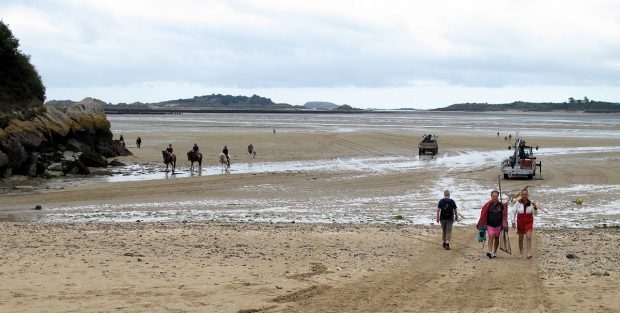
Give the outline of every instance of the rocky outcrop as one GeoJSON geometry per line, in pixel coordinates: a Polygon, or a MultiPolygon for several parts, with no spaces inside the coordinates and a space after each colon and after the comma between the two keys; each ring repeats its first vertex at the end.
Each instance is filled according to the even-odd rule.
{"type": "MultiPolygon", "coordinates": [[[[104,162],[95,162],[99,166],[108,166],[105,158],[123,155],[132,155],[122,143],[114,140],[110,129],[110,125],[103,108],[105,103],[95,99],[87,98],[79,102],[69,105],[64,112],[50,106],[45,106],[45,112],[37,115],[27,120],[14,118],[6,122],[4,128],[0,128],[0,176],[15,174],[34,176],[43,174],[52,163],[62,164],[63,172],[73,172],[84,173],[88,172],[85,162],[79,159],[68,160],[62,157],[62,152],[68,151],[84,153],[88,155],[88,161],[102,159],[104,162]]],[[[55,165],[53,169],[58,169],[59,165],[55,165]]]]}

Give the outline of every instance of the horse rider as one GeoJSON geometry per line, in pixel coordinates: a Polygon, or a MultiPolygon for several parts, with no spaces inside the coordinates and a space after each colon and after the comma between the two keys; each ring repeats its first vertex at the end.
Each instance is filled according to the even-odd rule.
{"type": "Polygon", "coordinates": [[[248,151],[249,157],[254,158],[256,154],[256,150],[255,152],[254,148],[252,144],[249,144],[248,147],[248,151]]]}
{"type": "Polygon", "coordinates": [[[227,164],[230,165],[229,151],[228,150],[227,146],[225,145],[222,151],[226,157],[227,161],[227,164]]]}
{"type": "Polygon", "coordinates": [[[173,149],[172,144],[169,144],[165,151],[170,155],[168,156],[172,156],[173,152],[173,149]]]}
{"type": "Polygon", "coordinates": [[[195,157],[197,157],[199,152],[199,148],[195,142],[194,145],[192,149],[193,152],[195,157]]]}

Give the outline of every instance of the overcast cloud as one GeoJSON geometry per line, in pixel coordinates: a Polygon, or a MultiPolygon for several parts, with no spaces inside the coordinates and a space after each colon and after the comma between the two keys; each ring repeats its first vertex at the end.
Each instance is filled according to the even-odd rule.
{"type": "Polygon", "coordinates": [[[614,0],[568,1],[551,0],[499,1],[276,1],[242,0],[236,1],[43,0],[39,1],[3,1],[0,5],[0,17],[20,40],[22,52],[30,54],[46,85],[48,99],[80,99],[89,95],[110,102],[159,101],[214,93],[257,94],[271,98],[275,101],[296,104],[317,100],[347,103],[357,107],[398,108],[402,107],[431,108],[459,102],[563,101],[571,97],[620,102],[620,2],[614,0]]]}

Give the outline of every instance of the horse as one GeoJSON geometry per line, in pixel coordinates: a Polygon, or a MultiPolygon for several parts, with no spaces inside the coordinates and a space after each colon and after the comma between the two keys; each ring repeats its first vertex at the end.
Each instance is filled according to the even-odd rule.
{"type": "Polygon", "coordinates": [[[170,163],[172,166],[172,173],[176,172],[175,171],[176,163],[176,155],[172,153],[168,153],[166,150],[162,151],[163,160],[166,165],[166,172],[168,172],[168,167],[170,163]]]}
{"type": "Polygon", "coordinates": [[[197,162],[199,170],[201,169],[201,164],[203,156],[202,155],[200,152],[191,150],[187,153],[188,161],[192,162],[191,163],[190,167],[190,171],[193,171],[194,169],[194,162],[197,162]]]}
{"type": "Polygon", "coordinates": [[[252,144],[251,143],[248,147],[248,153],[250,158],[255,158],[256,154],[256,150],[254,148],[252,144]]]}
{"type": "Polygon", "coordinates": [[[220,153],[219,156],[219,162],[220,162],[222,167],[222,171],[228,171],[228,170],[230,167],[230,161],[224,153],[220,153]]]}

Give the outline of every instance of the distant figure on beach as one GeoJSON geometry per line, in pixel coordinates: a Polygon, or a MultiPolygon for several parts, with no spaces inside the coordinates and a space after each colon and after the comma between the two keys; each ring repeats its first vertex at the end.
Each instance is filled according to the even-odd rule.
{"type": "Polygon", "coordinates": [[[437,223],[440,223],[442,230],[442,237],[443,243],[442,245],[445,250],[450,250],[450,241],[452,233],[452,226],[455,220],[458,221],[457,206],[454,200],[450,199],[450,193],[447,189],[444,192],[444,198],[440,200],[437,206],[436,217],[437,223]]]}
{"type": "Polygon", "coordinates": [[[226,145],[225,145],[222,151],[222,152],[226,157],[227,166],[230,167],[230,162],[229,151],[226,145]]]}
{"type": "Polygon", "coordinates": [[[512,136],[510,133],[508,136],[509,141],[511,139],[512,137],[512,136]]]}
{"type": "Polygon", "coordinates": [[[136,145],[138,149],[140,149],[142,141],[141,137],[137,137],[136,141],[136,145]]]}
{"type": "Polygon", "coordinates": [[[274,126],[273,131],[274,136],[276,134],[276,130],[274,126]]]}
{"type": "Polygon", "coordinates": [[[248,147],[248,153],[250,158],[255,158],[256,154],[256,150],[255,152],[254,148],[252,144],[249,144],[248,147]]]}
{"type": "Polygon", "coordinates": [[[500,137],[500,134],[498,130],[497,135],[497,137],[500,137]]]}
{"type": "Polygon", "coordinates": [[[534,217],[537,213],[537,205],[528,199],[529,194],[527,187],[521,191],[521,198],[511,207],[511,217],[512,227],[517,229],[517,231],[519,238],[519,246],[520,256],[523,257],[523,243],[524,235],[526,238],[526,244],[527,258],[532,259],[531,250],[531,246],[533,227],[534,217]]]}
{"type": "Polygon", "coordinates": [[[122,147],[124,148],[125,147],[125,143],[123,135],[121,134],[119,138],[119,142],[120,142],[122,147]]]}
{"type": "Polygon", "coordinates": [[[482,208],[480,218],[476,226],[477,230],[485,230],[489,236],[487,257],[491,258],[495,258],[500,241],[500,236],[502,231],[508,231],[507,211],[508,211],[507,203],[501,203],[499,200],[499,191],[493,190],[491,193],[491,200],[486,203],[482,208]]]}

